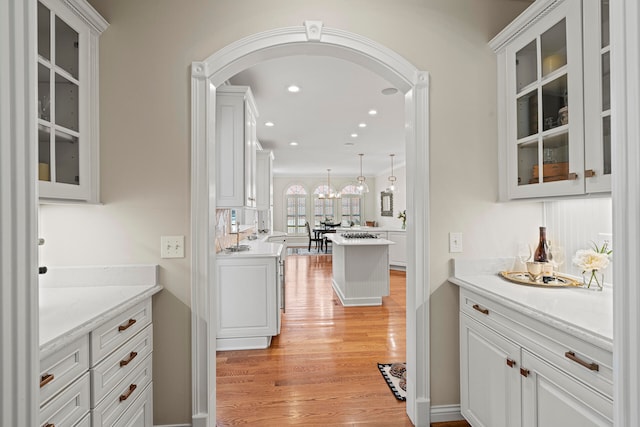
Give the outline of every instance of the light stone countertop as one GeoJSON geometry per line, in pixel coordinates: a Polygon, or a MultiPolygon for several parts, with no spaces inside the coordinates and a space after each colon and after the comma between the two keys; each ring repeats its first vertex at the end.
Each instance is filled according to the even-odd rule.
{"type": "Polygon", "coordinates": [[[257,240],[251,240],[245,239],[239,242],[242,245],[249,245],[251,249],[243,251],[230,253],[226,253],[224,250],[216,254],[216,257],[221,258],[239,258],[272,257],[280,257],[282,253],[284,245],[280,243],[275,243],[264,241],[267,239],[259,237],[257,240]]]}
{"type": "Polygon", "coordinates": [[[39,289],[39,336],[40,356],[44,357],[94,329],[109,319],[161,291],[163,287],[157,284],[157,265],[143,266],[60,267],[50,267],[45,279],[41,281],[39,289]]]}
{"type": "Polygon", "coordinates": [[[337,233],[328,233],[324,235],[335,244],[345,246],[377,246],[392,245],[396,243],[387,239],[379,238],[354,238],[348,239],[344,238],[341,234],[337,233]]]}
{"type": "Polygon", "coordinates": [[[452,283],[498,302],[508,307],[591,343],[608,351],[613,351],[613,296],[612,287],[606,283],[602,292],[579,288],[543,288],[516,284],[508,281],[497,274],[501,271],[508,271],[513,260],[455,260],[455,274],[448,280],[452,283]]]}

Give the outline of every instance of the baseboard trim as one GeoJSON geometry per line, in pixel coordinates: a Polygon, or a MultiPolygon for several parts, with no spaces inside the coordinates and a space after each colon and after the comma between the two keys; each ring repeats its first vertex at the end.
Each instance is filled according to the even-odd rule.
{"type": "Polygon", "coordinates": [[[461,414],[461,409],[459,403],[454,405],[444,405],[432,406],[430,411],[432,423],[436,422],[440,422],[457,421],[464,420],[464,418],[461,414]]]}

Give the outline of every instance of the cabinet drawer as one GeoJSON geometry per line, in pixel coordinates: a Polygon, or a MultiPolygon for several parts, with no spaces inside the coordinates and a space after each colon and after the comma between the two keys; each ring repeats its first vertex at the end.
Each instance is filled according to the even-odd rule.
{"type": "Polygon", "coordinates": [[[40,426],[43,427],[52,425],[56,427],[75,427],[82,424],[83,418],[89,413],[90,393],[90,380],[88,372],[41,408],[40,413],[40,426]]]}
{"type": "Polygon", "coordinates": [[[613,358],[612,352],[596,346],[569,333],[504,306],[499,303],[467,290],[460,290],[460,310],[476,320],[490,327],[553,364],[564,370],[611,399],[613,395],[613,372],[612,368],[613,358]]]}
{"type": "Polygon", "coordinates": [[[41,406],[61,390],[89,369],[89,339],[88,335],[84,335],[75,341],[61,348],[48,356],[41,359],[40,364],[41,369],[40,374],[40,404],[41,406]]]}
{"type": "Polygon", "coordinates": [[[152,352],[153,344],[153,332],[152,325],[148,325],[147,327],[124,344],[97,365],[91,369],[92,387],[92,407],[95,407],[106,395],[113,388],[126,376],[138,366],[152,352]]]}
{"type": "Polygon", "coordinates": [[[142,393],[152,380],[152,355],[150,355],[141,363],[112,390],[107,395],[98,405],[93,411],[93,427],[112,427],[121,416],[142,393]]]}
{"type": "Polygon", "coordinates": [[[102,359],[151,323],[152,318],[151,307],[151,299],[149,298],[141,303],[116,316],[91,332],[91,366],[97,365],[102,359]]]}
{"type": "Polygon", "coordinates": [[[153,427],[153,383],[150,383],[138,397],[122,415],[116,422],[113,427],[153,427]]]}

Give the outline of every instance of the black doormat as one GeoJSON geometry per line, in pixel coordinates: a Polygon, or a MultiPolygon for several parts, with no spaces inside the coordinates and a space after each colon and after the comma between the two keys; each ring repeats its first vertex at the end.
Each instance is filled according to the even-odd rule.
{"type": "Polygon", "coordinates": [[[406,401],[406,364],[402,363],[384,364],[378,363],[378,368],[397,400],[406,401]]]}

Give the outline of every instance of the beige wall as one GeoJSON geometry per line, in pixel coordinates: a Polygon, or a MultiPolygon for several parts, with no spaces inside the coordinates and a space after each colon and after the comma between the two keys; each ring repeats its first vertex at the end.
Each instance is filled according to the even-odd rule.
{"type": "Polygon", "coordinates": [[[169,260],[159,259],[160,235],[185,235],[189,246],[190,63],[203,59],[241,37],[279,27],[299,25],[305,20],[322,20],[328,26],[360,34],[398,52],[418,68],[431,73],[431,173],[431,258],[429,262],[432,293],[431,370],[432,405],[459,403],[458,376],[457,289],[446,282],[449,275],[448,231],[464,232],[464,253],[457,256],[472,257],[510,254],[513,242],[537,227],[542,217],[540,203],[497,204],[496,60],[486,42],[529,3],[510,0],[327,0],[321,1],[299,0],[217,0],[90,0],[111,24],[100,42],[101,173],[103,206],[43,205],[40,217],[41,234],[48,242],[41,250],[42,261],[49,265],[132,263],[158,263],[164,291],[154,298],[155,337],[154,368],[155,424],[190,423],[190,379],[189,252],[185,259],[169,260]]]}

